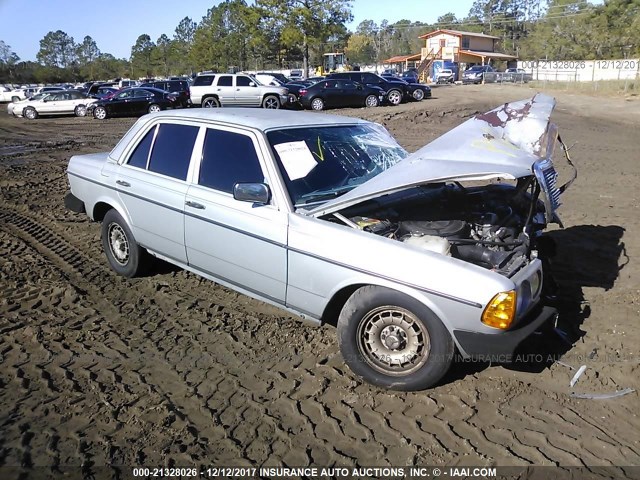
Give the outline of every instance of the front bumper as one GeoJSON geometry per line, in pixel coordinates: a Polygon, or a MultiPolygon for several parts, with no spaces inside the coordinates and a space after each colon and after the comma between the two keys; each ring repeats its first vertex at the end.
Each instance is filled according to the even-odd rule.
{"type": "Polygon", "coordinates": [[[554,307],[544,306],[535,309],[519,322],[514,329],[494,334],[486,334],[463,330],[454,330],[453,334],[464,358],[476,361],[499,363],[507,363],[513,361],[513,353],[520,343],[550,319],[557,315],[557,311],[554,307]]]}

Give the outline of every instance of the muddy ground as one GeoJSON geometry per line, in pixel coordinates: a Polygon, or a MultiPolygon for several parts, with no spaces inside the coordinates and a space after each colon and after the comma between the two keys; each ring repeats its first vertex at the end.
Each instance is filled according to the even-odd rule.
{"type": "MultiPolygon", "coordinates": [[[[640,100],[601,99],[555,93],[559,103],[553,117],[579,169],[579,178],[565,195],[561,212],[566,228],[553,233],[561,246],[553,269],[560,284],[560,328],[568,334],[569,345],[553,332],[535,336],[524,344],[525,361],[509,366],[457,363],[439,387],[420,393],[387,392],[359,381],[342,363],[333,326],[308,327],[281,311],[180,270],[160,265],[151,276],[132,280],[121,279],[109,269],[100,246],[99,225],[64,209],[62,200],[67,188],[65,169],[70,155],[110,150],[135,119],[48,118],[29,121],[0,114],[0,465],[21,467],[81,465],[89,473],[101,466],[316,465],[640,465],[640,428],[638,392],[607,401],[571,398],[571,392],[607,393],[626,388],[640,389],[639,349],[640,345],[640,100]],[[576,368],[584,364],[588,368],[573,390],[568,384],[576,368]],[[548,353],[565,353],[563,364],[546,362],[548,353]]],[[[489,85],[434,88],[434,99],[395,107],[340,111],[383,123],[407,149],[414,150],[476,113],[534,94],[526,87],[489,85]]]]}

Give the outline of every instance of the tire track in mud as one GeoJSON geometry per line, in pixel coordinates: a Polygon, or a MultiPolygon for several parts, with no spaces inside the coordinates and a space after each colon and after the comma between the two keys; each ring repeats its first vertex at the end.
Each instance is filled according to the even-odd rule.
{"type": "MultiPolygon", "coordinates": [[[[147,461],[242,460],[259,464],[273,459],[289,465],[331,463],[343,465],[424,462],[471,456],[489,464],[495,458],[511,458],[511,463],[580,464],[579,458],[570,453],[570,443],[584,434],[586,422],[525,412],[508,407],[495,412],[495,404],[478,402],[477,394],[465,399],[454,391],[403,395],[377,391],[351,378],[335,349],[323,358],[315,357],[301,345],[296,355],[300,360],[278,359],[278,351],[272,347],[257,353],[258,345],[267,346],[263,334],[271,333],[276,343],[296,334],[296,326],[285,323],[279,333],[255,316],[242,319],[235,304],[232,311],[224,305],[234,293],[220,293],[220,287],[179,271],[171,276],[188,276],[188,283],[203,290],[201,295],[184,292],[183,281],[178,287],[150,278],[129,282],[113,275],[105,263],[98,263],[49,226],[26,215],[0,210],[0,228],[27,243],[23,249],[34,249],[50,261],[69,284],[66,290],[35,286],[7,292],[21,305],[14,318],[26,309],[41,308],[42,297],[50,299],[49,319],[57,334],[50,341],[44,325],[13,328],[7,332],[23,331],[31,349],[14,343],[3,347],[5,360],[17,366],[14,380],[25,393],[43,390],[46,405],[64,393],[76,414],[68,421],[79,440],[73,454],[57,431],[49,430],[46,436],[29,435],[24,423],[20,425],[22,453],[13,455],[21,463],[37,454],[58,463],[85,456],[97,464],[111,461],[104,452],[115,451],[127,461],[126,454],[147,461]],[[129,441],[154,422],[168,438],[180,433],[181,440],[173,450],[166,444],[154,455],[149,433],[127,453],[129,441]],[[94,405],[96,422],[86,423],[86,405],[94,405]],[[138,296],[135,302],[121,291],[136,287],[138,296]],[[108,422],[115,422],[122,434],[116,440],[108,422]],[[60,327],[76,333],[73,340],[60,331],[60,327]],[[32,352],[28,358],[18,354],[21,350],[32,352]],[[216,303],[207,294],[215,291],[216,303]],[[252,355],[258,362],[245,363],[252,355]]],[[[593,457],[614,463],[638,454],[632,447],[618,448],[604,426],[591,426],[596,438],[605,437],[601,443],[582,446],[597,452],[606,444],[609,457],[593,457]]]]}
{"type": "Polygon", "coordinates": [[[113,275],[106,265],[90,258],[85,251],[45,222],[11,210],[0,211],[0,228],[26,243],[14,252],[19,256],[34,249],[51,263],[61,282],[49,278],[50,288],[34,285],[7,291],[20,308],[10,313],[12,320],[0,327],[13,338],[1,342],[4,365],[12,365],[14,376],[9,380],[26,398],[17,402],[9,418],[17,418],[33,394],[42,398],[33,416],[49,421],[44,437],[29,423],[8,422],[4,462],[24,464],[35,457],[48,464],[67,464],[75,458],[91,465],[124,462],[191,464],[200,461],[226,461],[296,465],[319,464],[345,465],[431,463],[435,460],[454,463],[468,457],[487,463],[500,459],[501,463],[580,464],[580,457],[571,446],[588,431],[600,444],[581,445],[596,461],[617,464],[640,456],[631,442],[621,446],[605,427],[574,414],[562,416],[545,414],[541,403],[534,412],[521,411],[519,405],[533,390],[521,390],[502,406],[482,399],[480,384],[463,396],[450,385],[428,393],[404,394],[380,392],[355,380],[346,370],[326,329],[310,329],[276,317],[266,306],[264,313],[238,305],[236,294],[185,272],[171,272],[171,282],[149,278],[129,282],[113,275]],[[49,406],[64,396],[71,410],[53,416],[49,406]],[[39,323],[17,320],[28,311],[42,312],[48,317],[39,323]],[[59,432],[75,431],[73,443],[59,432]],[[282,346],[293,347],[293,355],[282,355],[282,346]],[[605,446],[607,455],[595,453],[605,446]],[[19,450],[7,443],[23,445],[19,450]]]}

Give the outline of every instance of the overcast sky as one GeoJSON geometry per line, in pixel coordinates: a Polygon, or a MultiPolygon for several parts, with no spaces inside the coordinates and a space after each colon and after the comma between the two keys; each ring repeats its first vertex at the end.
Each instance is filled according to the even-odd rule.
{"type": "MultiPolygon", "coordinates": [[[[73,37],[76,43],[80,43],[87,34],[94,39],[102,52],[111,54],[118,58],[130,58],[131,49],[139,35],[147,33],[154,42],[164,33],[171,38],[176,27],[182,18],[188,16],[198,23],[209,8],[221,2],[215,0],[188,0],[181,2],[165,0],[102,0],[0,0],[0,37],[23,61],[34,60],[39,49],[39,42],[48,32],[61,30],[73,37]]],[[[354,0],[353,7],[354,21],[347,26],[352,30],[363,20],[370,19],[378,23],[386,18],[390,23],[403,19],[428,23],[433,23],[439,16],[452,11],[458,18],[466,16],[474,0],[450,0],[443,2],[420,0],[354,0]]]]}

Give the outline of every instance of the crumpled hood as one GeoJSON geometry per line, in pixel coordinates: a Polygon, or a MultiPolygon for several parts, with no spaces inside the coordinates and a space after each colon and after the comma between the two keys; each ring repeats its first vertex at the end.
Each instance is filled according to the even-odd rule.
{"type": "Polygon", "coordinates": [[[451,181],[471,181],[498,178],[514,179],[532,174],[532,164],[547,155],[547,135],[550,116],[555,106],[555,98],[542,94],[537,94],[533,98],[505,104],[484,114],[478,114],[407,157],[390,168],[343,195],[303,213],[315,216],[322,216],[379,196],[396,192],[423,184],[451,181]]]}

